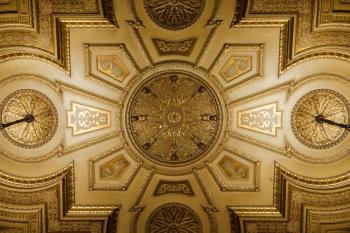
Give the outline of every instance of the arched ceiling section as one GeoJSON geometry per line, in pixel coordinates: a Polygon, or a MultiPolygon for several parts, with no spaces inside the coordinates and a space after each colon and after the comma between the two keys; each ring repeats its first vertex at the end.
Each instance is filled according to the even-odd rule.
{"type": "Polygon", "coordinates": [[[350,228],[350,156],[350,136],[346,130],[320,121],[320,117],[343,125],[350,123],[350,68],[349,64],[350,4],[349,0],[237,0],[31,0],[0,0],[0,121],[5,124],[23,119],[21,123],[2,129],[0,135],[0,232],[119,232],[123,233],[180,232],[206,233],[213,232],[251,233],[266,232],[348,232],[350,228]]]}

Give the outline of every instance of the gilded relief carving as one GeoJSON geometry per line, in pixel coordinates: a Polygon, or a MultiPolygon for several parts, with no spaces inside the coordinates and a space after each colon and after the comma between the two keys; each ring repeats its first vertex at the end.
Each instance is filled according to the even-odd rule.
{"type": "Polygon", "coordinates": [[[140,85],[134,93],[127,108],[127,125],[129,135],[134,145],[143,156],[149,160],[169,166],[188,164],[200,158],[209,151],[215,142],[220,132],[222,119],[221,112],[218,101],[212,90],[208,85],[191,74],[176,71],[157,74],[140,85]]]}
{"type": "Polygon", "coordinates": [[[22,29],[30,31],[36,29],[37,14],[36,10],[37,0],[26,0],[18,1],[2,0],[0,3],[0,28],[4,28],[7,29],[19,27],[22,29]]]}
{"type": "Polygon", "coordinates": [[[128,166],[129,168],[130,162],[122,155],[120,155],[115,158],[109,161],[108,161],[102,165],[101,164],[100,171],[100,175],[101,179],[118,179],[122,177],[126,170],[128,166]]]}
{"type": "Polygon", "coordinates": [[[259,191],[260,179],[260,161],[256,160],[252,158],[248,155],[240,151],[233,147],[226,145],[218,154],[216,159],[212,162],[207,162],[206,164],[208,168],[210,173],[213,177],[219,187],[221,191],[225,192],[229,191],[248,192],[255,192],[259,191]]]}
{"type": "Polygon", "coordinates": [[[220,167],[224,173],[228,178],[233,180],[240,179],[247,179],[249,175],[249,168],[245,165],[233,159],[228,156],[224,156],[218,163],[220,167]]]}
{"type": "Polygon", "coordinates": [[[144,0],[144,5],[146,10],[148,14],[155,23],[160,26],[167,29],[174,30],[183,29],[189,26],[194,23],[198,19],[202,12],[204,8],[205,4],[205,0],[180,0],[182,1],[174,0],[144,0]]]}
{"type": "MultiPolygon", "coordinates": [[[[289,140],[285,140],[285,146],[279,146],[250,137],[246,136],[242,134],[237,131],[229,131],[228,134],[231,137],[239,140],[262,148],[287,157],[294,157],[308,163],[319,164],[329,164],[340,160],[344,158],[349,154],[350,150],[349,148],[341,149],[340,150],[322,157],[315,153],[310,153],[298,150],[294,146],[289,140]]],[[[350,83],[347,78],[333,74],[322,73],[324,74],[320,74],[308,76],[296,82],[292,80],[282,83],[272,87],[267,88],[234,100],[229,103],[229,105],[234,106],[238,106],[245,103],[274,94],[281,92],[287,93],[287,100],[300,88],[307,84],[309,84],[320,81],[328,81],[330,80],[336,84],[345,85],[346,87],[350,87],[350,83]]]]}
{"type": "Polygon", "coordinates": [[[77,135],[87,133],[106,128],[111,127],[111,113],[108,111],[75,103],[72,103],[72,111],[67,111],[68,127],[73,128],[73,135],[77,135]]]}
{"type": "Polygon", "coordinates": [[[254,108],[238,112],[238,127],[239,127],[266,134],[271,135],[276,135],[276,129],[282,127],[281,119],[282,117],[282,112],[277,111],[277,103],[270,104],[254,108]]]}
{"type": "Polygon", "coordinates": [[[247,83],[263,77],[264,63],[264,44],[224,44],[222,48],[210,66],[209,71],[213,77],[215,81],[222,86],[225,91],[231,90],[234,88],[247,83]]]}
{"type": "MultiPolygon", "coordinates": [[[[327,7],[323,7],[324,10],[335,2],[330,0],[324,1],[305,1],[301,0],[293,1],[286,0],[278,1],[256,0],[252,1],[240,0],[241,3],[237,5],[241,13],[246,8],[241,6],[247,5],[248,10],[244,17],[236,17],[242,14],[237,14],[232,22],[231,27],[265,27],[280,28],[280,45],[280,51],[279,70],[281,74],[285,70],[298,63],[311,58],[329,57],[348,60],[350,58],[348,50],[350,43],[349,31],[344,26],[344,22],[340,23],[336,21],[325,24],[324,28],[322,23],[318,26],[322,18],[332,17],[336,18],[335,14],[331,16],[326,16],[322,10],[316,10],[314,15],[315,7],[319,7],[319,4],[325,4],[327,7]],[[320,49],[329,46],[337,47],[338,51],[327,51],[320,49]],[[260,16],[265,14],[265,19],[260,16]]],[[[344,12],[342,20],[349,21],[346,19],[348,13],[344,12]]]]}
{"type": "Polygon", "coordinates": [[[97,70],[120,82],[122,82],[125,78],[125,77],[129,75],[129,72],[125,65],[123,64],[118,56],[114,55],[107,55],[105,56],[97,56],[97,70]]]}
{"type": "Polygon", "coordinates": [[[189,207],[179,203],[173,202],[171,203],[164,204],[153,210],[153,211],[148,218],[146,223],[145,230],[146,233],[167,232],[177,232],[198,233],[202,233],[203,227],[200,219],[196,212],[189,207]]]}
{"type": "Polygon", "coordinates": [[[121,153],[124,147],[123,146],[119,146],[113,148],[110,150],[100,154],[96,157],[90,160],[89,161],[89,190],[126,191],[139,170],[141,164],[130,159],[128,155],[125,151],[121,153]]]}
{"type": "Polygon", "coordinates": [[[4,22],[12,17],[5,16],[3,20],[0,14],[0,28],[5,26],[6,30],[1,33],[0,47],[12,47],[11,51],[7,49],[0,52],[0,61],[22,57],[28,57],[42,60],[58,66],[70,73],[70,29],[75,27],[86,28],[104,28],[108,27],[112,28],[117,26],[113,8],[111,9],[112,0],[98,0],[74,1],[68,0],[51,2],[47,1],[26,0],[24,1],[12,1],[20,3],[19,8],[23,13],[19,13],[18,17],[20,22],[16,22],[16,17],[10,20],[13,24],[4,22]],[[13,30],[13,28],[21,28],[21,30],[13,30]],[[36,27],[36,21],[41,21],[36,27]],[[102,9],[99,5],[103,5],[102,9]]]}
{"type": "Polygon", "coordinates": [[[298,100],[293,109],[291,123],[292,129],[294,134],[301,143],[313,149],[324,149],[332,147],[340,143],[348,133],[346,130],[333,125],[318,123],[315,118],[320,115],[329,120],[331,120],[341,124],[349,124],[350,119],[349,112],[349,103],[345,97],[335,91],[328,89],[317,89],[306,94],[298,100]]]}
{"type": "Polygon", "coordinates": [[[46,228],[45,219],[43,215],[46,210],[44,204],[30,205],[20,205],[16,204],[4,203],[0,202],[0,232],[3,233],[29,233],[27,232],[46,233],[46,228]]]}
{"type": "Polygon", "coordinates": [[[330,28],[334,27],[345,26],[346,28],[350,22],[350,8],[348,4],[346,4],[346,1],[340,0],[319,0],[314,4],[318,4],[315,6],[316,10],[316,14],[317,16],[316,21],[317,27],[324,28],[330,28]]]}
{"type": "Polygon", "coordinates": [[[321,222],[325,223],[322,219],[326,220],[330,223],[336,219],[344,222],[348,221],[350,213],[349,199],[350,195],[349,182],[350,174],[348,173],[335,177],[320,179],[301,176],[284,169],[277,163],[275,164],[274,187],[274,201],[273,206],[227,206],[230,216],[232,233],[243,232],[270,232],[272,233],[299,232],[303,229],[307,232],[320,232],[318,227],[321,222]],[[313,214],[315,208],[319,210],[320,215],[317,217],[313,214]]]}
{"type": "Polygon", "coordinates": [[[222,67],[220,70],[220,74],[226,81],[230,81],[243,74],[249,72],[252,68],[252,57],[250,56],[231,56],[222,67]]]}
{"type": "MultiPolygon", "coordinates": [[[[106,229],[110,232],[116,232],[116,223],[120,206],[76,206],[74,202],[74,166],[70,165],[59,172],[43,177],[29,178],[15,177],[11,175],[0,172],[1,184],[7,184],[0,187],[0,203],[6,203],[6,214],[4,208],[0,208],[0,216],[5,215],[15,221],[19,220],[24,221],[27,214],[29,213],[28,225],[32,227],[30,232],[36,232],[40,233],[49,232],[82,232],[107,233],[106,229]],[[12,190],[16,187],[16,191],[12,190]],[[16,206],[15,210],[12,206],[16,206]],[[114,228],[106,226],[114,226],[114,228]],[[61,216],[64,216],[63,220],[61,216]]],[[[5,227],[10,228],[6,224],[5,227]]]]}
{"type": "MultiPolygon", "coordinates": [[[[53,1],[51,4],[47,1],[38,1],[36,6],[31,6],[35,9],[37,6],[38,15],[31,15],[31,17],[35,17],[36,20],[40,20],[39,28],[38,29],[39,33],[35,31],[8,31],[2,32],[2,39],[0,42],[0,46],[29,46],[39,48],[54,53],[54,44],[52,24],[51,14],[56,14],[73,13],[77,14],[92,13],[98,13],[98,8],[96,0],[81,1],[77,1],[65,0],[63,1],[53,1]]],[[[29,0],[25,0],[26,4],[31,5],[29,0]]],[[[32,14],[35,12],[28,12],[28,14],[32,14]]],[[[28,8],[29,11],[31,8],[28,8]]]]}
{"type": "Polygon", "coordinates": [[[158,38],[152,38],[152,40],[157,50],[158,54],[162,56],[169,55],[177,55],[190,56],[194,46],[197,40],[196,38],[192,38],[183,40],[179,40],[175,41],[171,40],[167,40],[158,38]]]}
{"type": "Polygon", "coordinates": [[[174,181],[160,180],[153,194],[155,196],[157,196],[170,193],[176,193],[180,194],[189,195],[191,196],[194,195],[190,184],[188,180],[176,181],[174,181]]]}
{"type": "Polygon", "coordinates": [[[20,147],[27,148],[34,148],[39,147],[49,142],[56,132],[58,125],[58,116],[56,108],[50,99],[42,93],[38,91],[30,89],[21,89],[12,93],[3,100],[0,110],[2,123],[9,123],[29,116],[33,117],[32,121],[26,121],[9,127],[1,131],[4,136],[12,143],[20,147]]]}
{"type": "Polygon", "coordinates": [[[132,77],[137,74],[140,70],[140,68],[132,57],[130,52],[127,48],[125,44],[104,44],[84,44],[84,48],[85,78],[91,80],[96,81],[97,84],[101,84],[118,92],[126,92],[125,88],[124,88],[130,77],[132,77]]]}

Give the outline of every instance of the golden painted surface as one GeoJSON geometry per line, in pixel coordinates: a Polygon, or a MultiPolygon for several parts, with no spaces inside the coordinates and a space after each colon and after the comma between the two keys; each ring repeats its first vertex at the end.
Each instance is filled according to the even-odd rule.
{"type": "Polygon", "coordinates": [[[46,209],[44,204],[28,205],[19,204],[7,203],[0,202],[0,233],[29,233],[27,232],[46,233],[46,220],[44,214],[46,209]]]}
{"type": "Polygon", "coordinates": [[[227,156],[225,156],[218,162],[219,166],[223,172],[228,178],[233,180],[240,179],[247,179],[249,176],[249,168],[245,165],[227,156]]]}
{"type": "Polygon", "coordinates": [[[169,166],[180,165],[186,164],[198,159],[208,152],[215,142],[220,132],[222,118],[218,100],[209,86],[205,83],[194,76],[187,73],[175,72],[157,74],[140,85],[134,93],[128,106],[127,121],[128,133],[134,144],[141,154],[149,160],[169,166]]]}
{"type": "Polygon", "coordinates": [[[296,64],[312,58],[329,57],[347,60],[350,58],[349,53],[350,37],[347,25],[349,21],[348,4],[343,2],[342,5],[346,10],[342,12],[336,9],[332,12],[331,8],[336,4],[337,0],[328,0],[310,1],[298,0],[294,1],[284,0],[257,0],[251,1],[243,0],[239,0],[238,9],[241,12],[236,13],[231,25],[233,27],[246,27],[251,28],[255,27],[280,28],[280,48],[279,71],[281,74],[287,69],[296,64]],[[327,50],[331,47],[337,47],[337,50],[327,50]]]}
{"type": "Polygon", "coordinates": [[[340,143],[348,133],[346,130],[335,126],[324,123],[318,123],[315,119],[317,115],[321,115],[330,120],[343,124],[349,124],[349,103],[345,97],[335,91],[328,89],[317,89],[306,94],[301,98],[297,102],[293,109],[291,123],[292,129],[294,134],[300,142],[309,147],[315,149],[324,149],[332,147],[340,143]]]}
{"type": "MultiPolygon", "coordinates": [[[[90,13],[98,13],[98,8],[96,0],[88,0],[84,1],[80,0],[73,1],[69,0],[62,1],[38,1],[36,6],[33,7],[37,8],[37,15],[33,15],[33,12],[27,12],[32,15],[29,17],[33,17],[41,22],[38,25],[38,31],[30,31],[10,30],[2,32],[2,38],[0,41],[0,47],[7,46],[29,46],[36,47],[49,52],[54,53],[54,35],[52,26],[53,24],[51,14],[62,14],[73,13],[77,14],[90,13]]],[[[25,3],[28,6],[31,1],[28,0],[24,1],[15,1],[20,3],[22,5],[25,3]]]]}
{"type": "Polygon", "coordinates": [[[119,179],[124,174],[126,169],[129,167],[130,163],[123,155],[120,155],[115,158],[101,165],[100,170],[100,175],[101,179],[119,179]]]}
{"type": "Polygon", "coordinates": [[[112,4],[112,0],[81,0],[47,1],[25,0],[13,1],[4,6],[0,6],[0,28],[4,29],[1,33],[0,48],[5,48],[0,50],[0,61],[26,57],[29,58],[42,60],[55,65],[65,70],[70,74],[70,32],[71,28],[114,28],[118,26],[114,15],[114,10],[112,4]],[[11,6],[17,10],[11,9],[10,14],[1,12],[1,8],[11,6]]]}
{"type": "Polygon", "coordinates": [[[33,31],[36,26],[36,18],[37,20],[36,12],[36,8],[37,0],[21,0],[23,1],[17,0],[4,0],[0,2],[0,28],[22,27],[33,31]]]}
{"type": "Polygon", "coordinates": [[[248,155],[233,147],[226,144],[218,154],[219,158],[207,164],[210,173],[214,179],[217,185],[222,192],[258,192],[260,189],[260,184],[261,174],[260,167],[261,161],[254,159],[248,155]]]}
{"type": "Polygon", "coordinates": [[[226,81],[230,81],[248,72],[252,69],[252,56],[231,56],[231,57],[227,59],[226,63],[224,64],[220,70],[220,74],[226,81]]]}
{"type": "Polygon", "coordinates": [[[144,5],[146,10],[148,14],[155,23],[160,26],[167,29],[173,30],[184,29],[192,24],[198,19],[202,12],[204,8],[205,4],[205,0],[180,0],[182,1],[174,0],[144,0],[144,5]]]}
{"type": "Polygon", "coordinates": [[[282,117],[282,112],[277,111],[277,103],[270,104],[254,108],[238,112],[238,127],[239,127],[266,134],[271,135],[276,135],[276,129],[282,127],[281,119],[282,117]]]}
{"type": "Polygon", "coordinates": [[[202,233],[202,225],[201,221],[196,212],[189,207],[179,203],[174,202],[170,203],[164,204],[154,210],[149,216],[146,223],[145,229],[145,233],[170,232],[175,232],[198,233],[202,233]]]}
{"type": "Polygon", "coordinates": [[[160,180],[153,194],[155,196],[163,195],[166,194],[171,193],[175,193],[187,195],[194,195],[190,184],[188,180],[175,181],[161,180],[160,180]]]}
{"type": "MultiPolygon", "coordinates": [[[[257,233],[263,232],[270,233],[301,232],[303,228],[307,232],[320,232],[320,226],[328,223],[334,227],[341,221],[349,223],[350,215],[350,204],[349,200],[350,194],[349,177],[350,173],[343,174],[339,176],[321,179],[307,177],[301,176],[285,169],[275,162],[274,188],[273,201],[273,206],[227,206],[230,215],[231,227],[231,232],[234,233],[238,232],[257,233]],[[318,216],[314,211],[318,210],[318,216]]],[[[349,224],[345,224],[345,227],[349,227],[349,224]]]]}
{"type": "Polygon", "coordinates": [[[50,99],[42,93],[38,91],[30,89],[21,89],[12,93],[8,96],[5,99],[1,104],[0,112],[2,117],[2,123],[9,123],[23,118],[27,115],[34,115],[34,122],[24,122],[9,127],[1,131],[4,136],[12,143],[20,147],[27,148],[37,148],[49,142],[56,132],[58,125],[58,116],[56,108],[50,99]]]}
{"type": "Polygon", "coordinates": [[[350,25],[350,8],[349,4],[350,2],[347,0],[346,1],[342,0],[318,0],[317,3],[317,20],[316,22],[318,27],[331,27],[335,25],[338,26],[346,26],[346,24],[350,25]]]}
{"type": "Polygon", "coordinates": [[[152,38],[152,40],[157,50],[158,54],[162,56],[169,55],[179,55],[188,56],[190,55],[197,40],[197,38],[192,38],[181,40],[175,40],[177,41],[172,40],[168,40],[157,38],[152,38]]]}
{"type": "Polygon", "coordinates": [[[36,232],[40,233],[51,232],[79,232],[106,233],[107,225],[110,225],[108,232],[116,232],[116,223],[120,206],[79,206],[74,204],[74,168],[72,164],[61,170],[48,176],[31,178],[17,177],[4,173],[0,171],[0,178],[1,182],[0,189],[0,203],[6,203],[6,214],[0,206],[0,216],[5,215],[15,221],[19,220],[24,221],[26,216],[28,216],[28,222],[32,227],[29,232],[36,232]],[[12,206],[17,206],[14,210],[12,206]]]}
{"type": "Polygon", "coordinates": [[[122,62],[118,56],[114,55],[105,55],[103,56],[97,56],[97,70],[98,70],[103,73],[116,80],[121,82],[128,76],[129,72],[125,65],[122,62]]]}
{"type": "Polygon", "coordinates": [[[91,132],[102,129],[107,128],[111,126],[111,113],[108,111],[75,103],[72,103],[72,110],[68,111],[67,110],[68,127],[73,128],[73,135],[77,135],[91,132]]]}
{"type": "Polygon", "coordinates": [[[128,158],[128,154],[124,152],[121,154],[118,153],[125,147],[122,145],[109,150],[104,152],[93,158],[88,161],[89,165],[89,190],[118,191],[126,191],[131,183],[134,179],[138,173],[140,169],[140,163],[132,160],[128,158]]]}

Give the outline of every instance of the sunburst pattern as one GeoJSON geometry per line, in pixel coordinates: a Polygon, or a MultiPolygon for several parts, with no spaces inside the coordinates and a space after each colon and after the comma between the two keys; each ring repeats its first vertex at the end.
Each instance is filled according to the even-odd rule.
{"type": "Polygon", "coordinates": [[[21,89],[10,94],[2,103],[2,107],[0,110],[2,118],[2,122],[5,123],[12,122],[23,118],[28,115],[34,116],[34,122],[23,122],[19,124],[11,126],[2,131],[3,135],[16,145],[25,148],[35,148],[44,145],[52,138],[56,131],[58,124],[58,120],[56,108],[50,99],[42,93],[35,90],[27,89],[21,89]]]}

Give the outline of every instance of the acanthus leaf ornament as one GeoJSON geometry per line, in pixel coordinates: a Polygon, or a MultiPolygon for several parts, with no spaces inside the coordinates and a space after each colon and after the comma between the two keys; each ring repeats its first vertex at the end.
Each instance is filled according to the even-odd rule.
{"type": "Polygon", "coordinates": [[[189,207],[180,203],[172,202],[174,203],[169,203],[162,205],[153,211],[148,218],[146,223],[145,230],[146,233],[169,232],[175,232],[198,233],[202,233],[202,224],[200,219],[196,212],[189,207]]]}
{"type": "Polygon", "coordinates": [[[144,5],[148,14],[155,23],[164,28],[172,30],[184,29],[194,23],[198,19],[202,12],[204,8],[205,4],[205,0],[144,0],[144,5]]]}
{"type": "Polygon", "coordinates": [[[335,126],[337,125],[326,124],[316,117],[321,116],[329,121],[333,121],[339,124],[346,124],[350,121],[349,110],[349,104],[346,98],[338,92],[328,89],[318,89],[310,92],[301,97],[293,108],[291,125],[294,134],[299,141],[306,146],[315,149],[326,149],[334,146],[340,143],[348,133],[346,129],[335,126]]]}
{"type": "Polygon", "coordinates": [[[0,111],[2,124],[9,123],[11,126],[1,131],[4,136],[12,143],[20,147],[30,149],[39,147],[49,142],[56,132],[58,125],[58,116],[56,108],[50,99],[42,93],[38,91],[30,89],[21,89],[12,93],[2,102],[0,111]],[[11,125],[14,121],[18,123],[11,125]]]}
{"type": "Polygon", "coordinates": [[[127,108],[127,127],[130,138],[135,147],[143,156],[152,161],[167,166],[178,166],[191,163],[203,157],[212,147],[220,134],[222,122],[222,118],[221,111],[218,100],[210,86],[203,81],[191,74],[178,71],[157,74],[140,85],[133,94],[127,108]]]}

